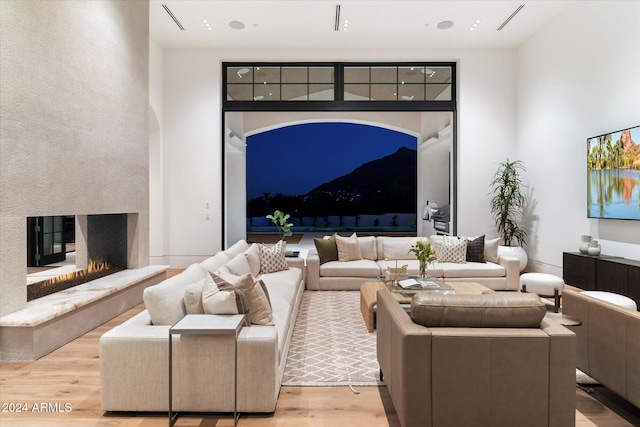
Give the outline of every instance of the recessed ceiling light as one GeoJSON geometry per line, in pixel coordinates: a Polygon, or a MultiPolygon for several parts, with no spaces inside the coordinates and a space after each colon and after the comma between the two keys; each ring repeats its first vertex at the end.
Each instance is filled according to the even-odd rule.
{"type": "Polygon", "coordinates": [[[264,96],[260,95],[256,96],[253,98],[256,102],[257,101],[264,99],[264,96]]]}
{"type": "Polygon", "coordinates": [[[240,30],[245,28],[245,24],[239,21],[230,21],[228,25],[232,28],[235,29],[240,30]]]}
{"type": "Polygon", "coordinates": [[[454,26],[454,22],[449,20],[445,20],[438,23],[437,26],[440,29],[448,29],[454,26]]]}
{"type": "Polygon", "coordinates": [[[208,29],[210,32],[212,29],[212,28],[208,21],[208,20],[203,18],[202,20],[203,24],[207,30],[208,29]]]}

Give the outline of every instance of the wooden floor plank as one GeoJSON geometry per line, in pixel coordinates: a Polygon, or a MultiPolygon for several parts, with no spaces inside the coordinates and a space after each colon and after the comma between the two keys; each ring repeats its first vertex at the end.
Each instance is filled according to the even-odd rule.
{"type": "MultiPolygon", "coordinates": [[[[0,362],[0,401],[2,405],[17,404],[27,404],[27,412],[0,412],[0,427],[88,427],[151,427],[167,425],[166,413],[103,413],[100,402],[99,337],[106,331],[132,317],[144,309],[141,304],[35,362],[0,362]],[[65,404],[70,404],[71,412],[65,412],[65,404]]],[[[243,414],[239,422],[239,427],[301,427],[351,426],[356,427],[401,427],[385,387],[355,387],[359,394],[355,394],[347,387],[283,387],[278,400],[277,409],[273,415],[243,414]]],[[[620,427],[633,425],[583,391],[576,388],[576,427],[620,427]]],[[[177,426],[218,427],[233,426],[232,417],[227,414],[186,414],[178,420],[177,426]]]]}

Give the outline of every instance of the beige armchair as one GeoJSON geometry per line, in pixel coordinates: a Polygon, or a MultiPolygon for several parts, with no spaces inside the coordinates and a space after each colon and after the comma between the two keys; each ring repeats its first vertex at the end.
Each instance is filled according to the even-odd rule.
{"type": "MultiPolygon", "coordinates": [[[[536,294],[498,293],[479,295],[436,295],[437,301],[429,308],[416,309],[417,295],[412,304],[413,317],[422,323],[454,326],[423,326],[414,322],[389,292],[377,292],[378,342],[377,353],[381,371],[402,427],[479,426],[558,427],[575,426],[575,369],[576,339],[572,331],[543,317],[545,312],[540,313],[535,327],[522,327],[523,323],[518,321],[520,308],[529,304],[521,298],[538,298],[536,294]],[[512,319],[517,327],[509,327],[512,319]],[[472,327],[460,327],[468,322],[472,327]],[[512,311],[513,299],[517,308],[512,311]]],[[[539,308],[526,306],[525,315],[531,317],[539,308]]]]}

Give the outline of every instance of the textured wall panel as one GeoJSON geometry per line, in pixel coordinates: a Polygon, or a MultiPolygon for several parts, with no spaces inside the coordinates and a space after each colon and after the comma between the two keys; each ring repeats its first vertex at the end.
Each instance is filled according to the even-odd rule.
{"type": "MultiPolygon", "coordinates": [[[[0,64],[0,216],[15,218],[44,215],[120,213],[139,213],[138,227],[148,236],[148,45],[148,1],[25,1],[3,0],[0,4],[0,37],[2,41],[0,64]]],[[[0,221],[0,264],[3,272],[0,278],[0,317],[21,308],[25,302],[15,288],[25,286],[25,280],[15,280],[20,275],[24,278],[26,255],[7,255],[6,245],[20,250],[26,237],[26,219],[19,234],[10,229],[16,221],[0,221]]],[[[148,244],[141,251],[148,254],[148,244]]]]}

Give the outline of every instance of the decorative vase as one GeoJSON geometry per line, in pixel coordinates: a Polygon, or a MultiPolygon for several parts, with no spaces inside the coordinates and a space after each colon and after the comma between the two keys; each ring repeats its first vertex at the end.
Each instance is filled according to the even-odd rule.
{"type": "Polygon", "coordinates": [[[600,255],[601,251],[601,246],[598,242],[597,240],[591,240],[588,247],[587,252],[589,255],[596,256],[600,255]]]}
{"type": "Polygon", "coordinates": [[[426,260],[422,259],[420,259],[419,262],[419,274],[420,278],[425,279],[428,277],[427,272],[427,264],[426,260]]]}
{"type": "Polygon", "coordinates": [[[579,246],[579,251],[584,254],[587,254],[590,243],[592,240],[592,236],[588,235],[582,235],[581,238],[581,243],[579,246]]]}
{"type": "Polygon", "coordinates": [[[498,248],[498,255],[501,256],[513,257],[519,259],[519,271],[522,272],[526,268],[528,261],[528,257],[524,249],[520,246],[504,246],[500,245],[498,248]]]}

